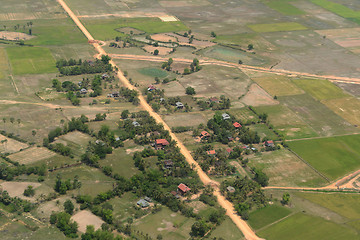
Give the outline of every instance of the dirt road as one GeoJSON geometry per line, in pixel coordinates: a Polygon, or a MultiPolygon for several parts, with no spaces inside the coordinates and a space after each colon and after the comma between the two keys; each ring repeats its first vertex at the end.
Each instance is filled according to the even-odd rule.
{"type": "MultiPolygon", "coordinates": [[[[360,78],[341,77],[337,76],[329,75],[318,75],[309,73],[301,72],[290,71],[281,69],[272,69],[247,65],[239,65],[239,64],[222,61],[217,60],[213,60],[199,59],[200,65],[215,65],[227,67],[238,68],[242,70],[245,70],[261,72],[278,74],[287,75],[293,75],[305,77],[309,78],[313,78],[326,79],[330,81],[347,83],[360,84],[360,78]]],[[[168,60],[168,58],[155,56],[134,55],[126,54],[110,54],[111,58],[118,59],[136,60],[143,61],[162,62],[168,60]]],[[[173,58],[174,62],[191,64],[192,60],[191,59],[173,58]]]]}
{"type": "MultiPolygon", "coordinates": [[[[240,218],[235,212],[234,206],[221,195],[219,187],[219,183],[212,181],[202,170],[198,164],[193,158],[188,150],[171,130],[164,120],[156,113],[152,109],[140,92],[133,86],[130,83],[125,77],[116,64],[112,61],[109,62],[120,70],[117,73],[117,75],[120,80],[127,88],[136,90],[139,94],[140,105],[159,123],[163,124],[164,128],[169,131],[171,138],[176,141],[181,152],[184,156],[189,165],[194,167],[194,169],[197,173],[200,179],[205,185],[211,184],[215,189],[214,194],[216,196],[219,203],[226,211],[226,213],[243,233],[246,239],[251,240],[256,240],[260,239],[249,226],[245,221],[240,218]]],[[[63,0],[57,0],[79,28],[89,40],[95,40],[91,35],[63,0]]],[[[97,43],[92,43],[92,44],[98,52],[99,56],[103,55],[107,55],[101,46],[97,43]]]]}

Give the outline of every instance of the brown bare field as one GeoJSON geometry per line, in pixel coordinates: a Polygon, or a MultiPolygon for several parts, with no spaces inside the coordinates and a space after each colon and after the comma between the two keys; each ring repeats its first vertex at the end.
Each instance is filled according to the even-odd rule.
{"type": "Polygon", "coordinates": [[[200,6],[205,6],[210,4],[209,2],[205,0],[187,1],[183,1],[179,0],[181,1],[159,1],[159,4],[163,7],[173,8],[182,7],[200,6]]]}
{"type": "Polygon", "coordinates": [[[171,51],[172,49],[171,48],[163,47],[155,47],[151,45],[146,45],[143,49],[150,53],[152,53],[157,49],[159,51],[159,55],[168,55],[171,51]]]}
{"type": "Polygon", "coordinates": [[[84,210],[77,213],[73,216],[70,218],[74,221],[77,222],[79,226],[78,229],[81,232],[86,232],[86,226],[89,225],[93,225],[95,229],[95,230],[99,229],[104,222],[101,218],[88,211],[84,210]]]}
{"type": "Polygon", "coordinates": [[[24,33],[18,32],[1,31],[0,33],[0,37],[1,39],[12,40],[19,40],[17,39],[28,40],[36,37],[24,33]]]}
{"type": "Polygon", "coordinates": [[[360,102],[357,98],[351,97],[346,97],[348,98],[335,99],[325,100],[321,102],[324,104],[333,111],[340,116],[346,120],[350,123],[354,125],[360,126],[360,102]]]}
{"type": "Polygon", "coordinates": [[[52,157],[56,155],[57,154],[51,151],[46,148],[42,147],[33,147],[26,149],[26,150],[15,153],[9,156],[10,159],[17,162],[21,164],[29,164],[52,157]]]}
{"type": "Polygon", "coordinates": [[[347,48],[356,48],[354,49],[350,49],[351,51],[356,50],[354,51],[359,50],[360,46],[360,28],[345,28],[341,29],[335,29],[321,30],[315,31],[318,33],[322,35],[331,40],[342,47],[347,48]]]}
{"type": "Polygon", "coordinates": [[[206,124],[207,119],[200,113],[179,113],[175,114],[169,115],[164,116],[164,120],[167,122],[170,127],[185,126],[195,126],[195,127],[202,123],[202,124],[206,124]]]}
{"type": "Polygon", "coordinates": [[[1,13],[0,16],[0,21],[19,20],[25,20],[44,19],[53,19],[64,18],[68,17],[64,14],[62,13],[51,13],[51,14],[39,12],[30,13],[18,12],[16,13],[1,13]]]}
{"type": "Polygon", "coordinates": [[[0,185],[2,188],[2,189],[7,191],[11,197],[19,197],[24,198],[23,194],[25,189],[29,186],[33,186],[34,189],[42,185],[40,183],[32,182],[4,182],[0,185]]]}
{"type": "Polygon", "coordinates": [[[242,102],[247,105],[252,106],[271,105],[275,105],[280,103],[272,98],[274,97],[272,97],[260,87],[256,84],[252,84],[249,89],[248,93],[241,99],[241,103],[242,102]]]}
{"type": "Polygon", "coordinates": [[[155,35],[151,35],[151,38],[156,41],[165,42],[175,42],[178,40],[175,37],[167,35],[168,34],[153,34],[155,35]]]}
{"type": "Polygon", "coordinates": [[[14,153],[19,151],[28,147],[29,146],[25,143],[20,142],[10,138],[6,137],[2,135],[0,135],[0,141],[4,143],[1,143],[0,146],[0,152],[3,153],[14,153]]]}

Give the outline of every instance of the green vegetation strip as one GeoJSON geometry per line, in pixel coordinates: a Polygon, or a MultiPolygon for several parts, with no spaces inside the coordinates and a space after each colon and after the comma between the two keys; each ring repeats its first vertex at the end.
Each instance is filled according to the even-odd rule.
{"type": "Polygon", "coordinates": [[[345,136],[316,139],[294,141],[288,143],[290,148],[316,169],[330,179],[334,180],[348,173],[360,168],[360,163],[358,159],[360,158],[360,148],[358,147],[360,144],[360,135],[351,135],[345,136]]]}
{"type": "Polygon", "coordinates": [[[308,28],[296,22],[282,22],[284,23],[280,23],[260,24],[256,24],[248,25],[249,28],[256,32],[275,32],[288,31],[305,30],[308,28]]]}
{"type": "Polygon", "coordinates": [[[347,18],[360,18],[360,11],[355,11],[341,4],[326,0],[310,0],[311,2],[324,8],[342,17],[347,18]]]}

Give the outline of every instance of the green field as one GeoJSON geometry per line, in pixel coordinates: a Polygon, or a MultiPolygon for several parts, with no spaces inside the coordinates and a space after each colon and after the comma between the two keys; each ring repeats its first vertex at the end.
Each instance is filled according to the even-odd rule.
{"type": "Polygon", "coordinates": [[[157,33],[172,32],[176,32],[188,30],[187,26],[185,26],[182,22],[178,21],[174,22],[163,22],[157,18],[128,18],[124,19],[106,19],[98,20],[100,19],[92,20],[87,20],[89,19],[83,21],[85,25],[94,38],[99,40],[112,39],[118,36],[124,36],[124,34],[116,30],[124,27],[129,27],[134,28],[149,34],[157,33]]]}
{"type": "Polygon", "coordinates": [[[4,48],[0,48],[0,79],[3,79],[5,76],[7,72],[9,67],[7,59],[6,52],[4,48]]]}
{"type": "Polygon", "coordinates": [[[236,226],[229,217],[226,216],[225,220],[218,226],[216,228],[211,234],[210,237],[213,238],[220,238],[220,237],[227,240],[238,240],[243,239],[243,235],[242,233],[236,226]]]}
{"type": "Polygon", "coordinates": [[[265,138],[265,137],[269,139],[276,140],[278,139],[277,135],[272,131],[274,130],[269,129],[269,127],[267,125],[263,124],[254,124],[256,125],[251,125],[248,127],[252,130],[257,132],[260,137],[261,138],[265,138]]]}
{"type": "Polygon", "coordinates": [[[271,75],[273,76],[259,77],[252,78],[252,79],[268,92],[270,95],[275,96],[281,96],[294,95],[303,93],[303,91],[291,82],[290,79],[284,76],[279,75],[271,75]]]}
{"type": "Polygon", "coordinates": [[[9,57],[13,72],[16,75],[30,74],[53,73],[57,72],[57,69],[55,65],[55,60],[52,55],[48,48],[38,47],[12,47],[10,48],[6,48],[8,56],[9,57]]]}
{"type": "Polygon", "coordinates": [[[274,32],[291,31],[304,30],[308,29],[304,26],[298,23],[294,22],[285,22],[281,23],[277,23],[261,24],[255,24],[247,25],[249,28],[256,32],[274,32]]]}
{"type": "Polygon", "coordinates": [[[339,116],[332,111],[327,107],[320,102],[316,100],[308,94],[301,94],[303,95],[284,96],[277,98],[280,102],[290,108],[290,110],[300,117],[300,119],[306,123],[311,129],[321,136],[325,136],[338,135],[348,133],[352,133],[357,130],[356,128],[339,116]]]}
{"type": "Polygon", "coordinates": [[[358,160],[360,156],[360,135],[351,135],[345,136],[316,139],[293,141],[288,143],[290,148],[303,158],[306,161],[319,171],[326,175],[329,179],[334,180],[360,168],[360,161],[358,160]]]}
{"type": "Polygon", "coordinates": [[[287,208],[283,207],[274,205],[270,205],[270,206],[255,210],[255,211],[250,213],[249,219],[249,223],[253,229],[257,230],[262,228],[289,215],[292,211],[287,208]]]}
{"type": "Polygon", "coordinates": [[[352,18],[357,19],[359,19],[360,17],[360,11],[356,11],[341,4],[326,0],[310,0],[311,2],[320,6],[342,17],[352,19],[352,18]]]}
{"type": "Polygon", "coordinates": [[[268,114],[268,118],[270,122],[274,127],[278,131],[286,136],[287,139],[295,139],[313,137],[318,136],[310,126],[306,123],[296,114],[284,105],[280,105],[266,106],[261,106],[255,108],[258,113],[264,113],[268,114]]]}
{"type": "Polygon", "coordinates": [[[292,5],[291,4],[290,2],[293,2],[293,0],[265,0],[262,2],[268,6],[273,9],[285,15],[301,15],[306,13],[292,5]]]}
{"type": "Polygon", "coordinates": [[[167,72],[161,69],[157,68],[153,68],[149,67],[150,68],[142,68],[138,70],[138,72],[144,75],[152,77],[164,78],[169,75],[168,74],[167,72]]]}
{"type": "Polygon", "coordinates": [[[286,240],[290,239],[295,240],[315,240],[324,239],[328,240],[351,239],[358,239],[359,237],[357,232],[351,229],[346,227],[323,219],[319,217],[313,217],[302,213],[298,213],[293,215],[282,221],[263,230],[257,233],[259,236],[268,240],[286,240]]]}
{"type": "Polygon", "coordinates": [[[293,80],[294,83],[315,98],[319,100],[324,100],[345,97],[350,96],[347,94],[341,89],[334,84],[326,80],[302,79],[296,79],[298,80],[293,80]]]}
{"type": "MultiPolygon", "coordinates": [[[[304,198],[310,201],[326,208],[344,217],[349,219],[349,224],[355,220],[355,221],[360,219],[360,195],[356,194],[327,194],[311,193],[299,192],[295,194],[302,198],[304,198]]],[[[360,230],[360,226],[356,226],[357,229],[360,230]]]]}
{"type": "Polygon", "coordinates": [[[351,97],[347,97],[338,99],[333,99],[322,101],[323,105],[324,104],[330,109],[353,125],[359,126],[360,124],[360,111],[359,113],[360,105],[360,100],[357,98],[350,96],[351,97]]]}

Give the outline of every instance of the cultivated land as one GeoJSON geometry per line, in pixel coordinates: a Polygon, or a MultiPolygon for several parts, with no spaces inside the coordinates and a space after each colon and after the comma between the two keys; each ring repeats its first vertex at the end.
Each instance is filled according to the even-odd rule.
{"type": "MultiPolygon", "coordinates": [[[[51,213],[64,211],[64,202],[69,199],[76,205],[72,218],[79,222],[78,238],[90,223],[99,228],[106,219],[102,212],[105,208],[111,212],[114,231],[125,239],[132,235],[138,239],[156,239],[160,233],[163,239],[190,239],[192,228],[201,218],[210,228],[206,238],[242,239],[358,239],[360,226],[358,205],[359,179],[359,123],[360,46],[359,41],[360,5],[355,1],[320,0],[298,1],[285,0],[225,1],[167,1],[65,0],[75,15],[61,1],[37,0],[29,2],[0,0],[0,35],[24,38],[24,42],[14,39],[0,39],[0,114],[1,190],[35,204],[28,212],[24,211],[27,204],[0,202],[0,233],[4,239],[66,239],[65,234],[49,222],[51,213]],[[73,89],[80,101],[79,106],[72,105],[65,91],[53,88],[52,78],[76,84],[89,79],[87,90],[92,93],[94,73],[62,77],[54,64],[57,59],[93,61],[108,52],[119,70],[106,72],[115,79],[101,80],[102,93],[96,98],[73,89]],[[245,213],[240,210],[247,201],[225,200],[228,190],[219,191],[224,180],[233,181],[239,177],[255,178],[253,166],[269,176],[268,188],[264,188],[264,204],[253,204],[245,213]],[[169,151],[147,152],[156,138],[171,138],[153,125],[136,128],[124,127],[123,110],[130,110],[129,121],[142,120],[131,113],[145,110],[168,130],[172,139],[176,141],[187,161],[175,166],[165,166],[169,151]],[[217,151],[215,170],[229,166],[234,172],[216,175],[193,158],[198,148],[207,146],[217,151]],[[229,114],[243,126],[239,130],[228,129],[218,134],[209,121],[217,112],[229,114]],[[119,91],[121,86],[139,91],[139,106],[128,101],[125,97],[111,98],[106,95],[119,91]],[[83,114],[90,119],[85,124],[90,132],[67,131],[69,122],[83,114]],[[215,206],[201,202],[200,194],[205,191],[204,184],[215,188],[215,206]],[[192,188],[190,194],[177,200],[170,194],[183,181],[192,188]],[[259,142],[251,144],[237,138],[247,128],[260,137],[259,142]],[[102,155],[100,146],[109,140],[120,143],[111,153],[102,155]],[[225,207],[227,215],[216,225],[211,220],[211,213],[225,207]],[[44,141],[56,126],[64,130],[48,147],[44,141]],[[218,99],[223,96],[230,101],[228,108],[218,111],[222,103],[211,105],[209,98],[218,99]],[[199,59],[201,70],[188,74],[183,74],[195,58],[199,59]],[[149,208],[138,208],[136,202],[147,195],[153,198],[149,208]],[[56,191],[55,184],[59,176],[69,189],[64,194],[56,191]],[[90,195],[91,203],[75,203],[78,195],[90,195]],[[31,184],[35,189],[34,197],[24,197],[23,192],[31,184]],[[200,178],[195,173],[182,177],[188,164],[193,165],[200,178]],[[236,146],[242,149],[241,158],[226,153],[236,146]],[[200,141],[199,136],[202,130],[210,131],[212,139],[200,141]],[[276,149],[266,149],[262,143],[266,140],[275,140],[276,149]],[[280,201],[286,191],[290,193],[290,203],[283,206],[280,201]],[[160,66],[170,58],[174,59],[169,72],[160,66]],[[94,153],[101,158],[87,162],[84,153],[94,153]],[[159,96],[147,89],[150,84],[164,92],[159,96]],[[173,101],[181,101],[187,107],[176,109],[173,101]],[[218,138],[227,138],[230,130],[236,137],[228,142],[218,138]],[[107,115],[105,120],[93,121],[98,113],[107,115]],[[187,86],[195,89],[195,95],[186,95],[187,86]],[[61,156],[62,147],[71,151],[69,156],[61,156]],[[107,130],[103,126],[109,126],[109,135],[98,132],[107,130]],[[187,208],[178,210],[176,201],[187,208]],[[166,202],[161,202],[159,196],[168,197],[166,202]],[[155,49],[159,49],[159,56],[154,56],[155,49]],[[72,185],[75,179],[81,183],[72,185]],[[117,192],[109,197],[105,194],[117,192]],[[333,190],[339,193],[326,193],[333,190]]],[[[245,196],[250,199],[258,195],[251,192],[245,196]]],[[[236,194],[244,189],[234,185],[236,194]]]]}

